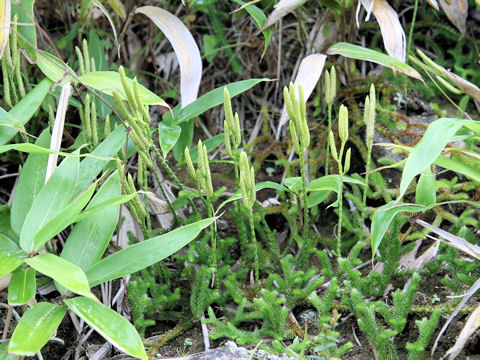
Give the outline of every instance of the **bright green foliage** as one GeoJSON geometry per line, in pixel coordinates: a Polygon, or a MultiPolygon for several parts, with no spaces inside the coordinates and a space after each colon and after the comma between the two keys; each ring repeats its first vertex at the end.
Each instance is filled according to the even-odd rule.
{"type": "Polygon", "coordinates": [[[429,342],[437,325],[441,315],[441,313],[439,310],[435,310],[429,318],[423,318],[415,322],[419,330],[419,336],[417,341],[413,343],[407,343],[406,348],[408,351],[409,356],[409,360],[421,360],[429,342]]]}

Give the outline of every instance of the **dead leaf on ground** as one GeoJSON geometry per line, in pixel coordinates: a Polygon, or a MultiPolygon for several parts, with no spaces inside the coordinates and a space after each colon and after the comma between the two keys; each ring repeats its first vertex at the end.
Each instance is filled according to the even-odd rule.
{"type": "Polygon", "coordinates": [[[447,17],[452,23],[460,32],[463,36],[466,31],[466,20],[468,12],[468,0],[440,0],[440,4],[447,17]]]}
{"type": "Polygon", "coordinates": [[[373,13],[376,18],[381,30],[382,35],[385,48],[387,52],[390,56],[394,57],[403,62],[405,62],[406,56],[406,36],[399,20],[398,15],[392,7],[384,0],[374,0],[373,13]]]}
{"type": "Polygon", "coordinates": [[[480,248],[478,245],[472,244],[466,240],[460,237],[454,235],[446,231],[434,226],[427,223],[421,220],[415,221],[422,226],[426,228],[445,239],[447,244],[467,254],[476,259],[480,260],[480,248]]]}
{"type": "Polygon", "coordinates": [[[428,3],[434,8],[438,11],[439,11],[439,6],[437,1],[435,0],[427,0],[428,3]]]}
{"type": "Polygon", "coordinates": [[[448,359],[451,360],[455,359],[463,349],[466,343],[469,338],[480,326],[480,304],[471,314],[468,318],[453,347],[448,350],[446,354],[441,358],[443,359],[448,356],[448,359]]]}
{"type": "MultiPolygon", "coordinates": [[[[301,85],[304,93],[305,101],[308,99],[319,80],[325,64],[326,55],[320,54],[313,54],[304,58],[301,62],[298,71],[297,75],[294,82],[295,89],[298,89],[298,86],[301,85]]],[[[286,124],[289,119],[285,106],[284,106],[277,131],[278,135],[282,127],[286,124]]]]}
{"type": "Polygon", "coordinates": [[[265,24],[262,28],[261,31],[269,27],[277,22],[286,15],[294,10],[306,2],[308,0],[281,0],[275,7],[274,11],[269,15],[265,24]]]}
{"type": "Polygon", "coordinates": [[[171,44],[178,59],[180,67],[180,82],[181,104],[182,108],[189,104],[197,99],[198,92],[200,84],[202,71],[202,62],[200,52],[196,43],[192,35],[185,25],[175,16],[167,11],[158,7],[152,6],[144,6],[137,9],[135,13],[140,13],[145,15],[152,20],[155,24],[164,34],[171,44]]]}

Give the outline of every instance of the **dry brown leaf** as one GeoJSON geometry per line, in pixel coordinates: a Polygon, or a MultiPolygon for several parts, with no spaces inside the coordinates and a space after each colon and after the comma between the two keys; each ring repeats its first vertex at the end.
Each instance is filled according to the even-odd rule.
{"type": "Polygon", "coordinates": [[[448,360],[454,360],[463,349],[466,343],[469,338],[480,326],[480,304],[469,316],[453,347],[448,350],[446,354],[441,358],[443,359],[448,356],[448,360]]]}
{"type": "Polygon", "coordinates": [[[421,220],[417,220],[417,223],[426,228],[445,239],[447,244],[467,254],[476,259],[480,260],[480,247],[474,244],[469,243],[468,241],[460,237],[453,235],[446,231],[434,226],[427,223],[421,220]]]}
{"type": "MultiPolygon", "coordinates": [[[[309,98],[319,79],[323,70],[326,58],[326,55],[320,54],[313,54],[304,58],[301,62],[298,71],[297,75],[294,82],[295,89],[298,89],[298,86],[301,85],[304,93],[305,101],[309,98]]],[[[277,131],[278,135],[283,126],[289,119],[285,106],[284,106],[277,131]]]]}
{"type": "Polygon", "coordinates": [[[448,327],[452,320],[453,320],[463,307],[470,298],[472,296],[480,289],[480,279],[478,279],[471,287],[457,306],[453,313],[450,316],[445,323],[437,336],[437,337],[432,347],[431,354],[432,355],[433,355],[435,351],[439,341],[445,331],[448,327]]]}
{"type": "Polygon", "coordinates": [[[480,90],[477,86],[470,82],[451,72],[445,69],[444,70],[444,75],[451,81],[462,91],[473,98],[478,101],[480,101],[480,90]]]}
{"type": "Polygon", "coordinates": [[[125,205],[121,205],[121,215],[123,219],[122,224],[120,228],[120,233],[118,237],[118,243],[117,240],[117,235],[114,235],[113,238],[114,243],[117,243],[119,247],[124,248],[128,247],[129,243],[128,232],[130,232],[140,241],[144,240],[143,232],[141,231],[140,227],[131,214],[130,210],[125,205]]]}
{"type": "Polygon", "coordinates": [[[12,274],[7,274],[7,275],[0,277],[0,291],[1,291],[8,287],[9,285],[12,274]]]}
{"type": "Polygon", "coordinates": [[[280,0],[278,4],[275,7],[274,11],[269,15],[265,24],[262,28],[261,31],[269,27],[274,24],[290,12],[293,11],[308,0],[280,0]]]}
{"type": "MultiPolygon", "coordinates": [[[[56,114],[54,125],[52,131],[50,146],[50,150],[55,151],[59,151],[61,143],[63,138],[63,134],[65,119],[66,111],[68,106],[68,102],[71,94],[72,89],[70,83],[66,83],[62,88],[61,93],[58,104],[56,114]]],[[[58,154],[49,154],[45,178],[46,183],[56,169],[57,164],[58,154]]]]}
{"type": "Polygon", "coordinates": [[[11,11],[10,0],[4,0],[0,2],[0,59],[2,58],[4,50],[7,44],[9,35],[10,25],[11,11]]]}
{"type": "Polygon", "coordinates": [[[172,45],[178,59],[180,67],[180,79],[181,106],[184,107],[195,100],[197,98],[202,72],[202,62],[199,49],[192,35],[185,25],[175,16],[165,10],[158,7],[150,6],[144,6],[137,9],[135,13],[140,13],[145,15],[150,18],[165,35],[172,45]]]}
{"type": "Polygon", "coordinates": [[[388,4],[386,0],[374,0],[373,9],[373,13],[376,18],[381,30],[382,35],[385,48],[387,52],[390,56],[394,57],[403,62],[405,62],[406,56],[406,36],[399,20],[398,15],[392,7],[388,4]]]}
{"type": "Polygon", "coordinates": [[[169,230],[174,217],[169,208],[167,202],[156,195],[156,194],[150,192],[147,194],[149,205],[149,210],[151,214],[155,215],[161,227],[165,230],[169,230]]]}
{"type": "Polygon", "coordinates": [[[439,6],[437,1],[435,0],[427,0],[428,3],[434,8],[438,11],[439,11],[439,6]]]}
{"type": "Polygon", "coordinates": [[[445,13],[447,17],[452,23],[460,32],[461,34],[465,34],[466,30],[466,20],[468,13],[468,0],[440,0],[440,4],[445,13]]]}

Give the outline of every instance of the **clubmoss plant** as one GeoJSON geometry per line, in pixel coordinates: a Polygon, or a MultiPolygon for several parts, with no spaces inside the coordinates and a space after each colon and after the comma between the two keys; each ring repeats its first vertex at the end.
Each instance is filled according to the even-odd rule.
{"type": "MultiPolygon", "coordinates": [[[[370,94],[366,97],[365,102],[364,114],[363,119],[366,125],[366,129],[365,140],[367,147],[367,155],[365,181],[365,186],[363,196],[363,209],[365,209],[366,205],[367,196],[369,180],[369,175],[371,160],[371,156],[373,144],[373,139],[375,128],[375,113],[376,101],[375,88],[373,83],[370,88],[370,94]]],[[[362,212],[362,217],[363,219],[366,213],[362,212]]]]}
{"type": "Polygon", "coordinates": [[[302,86],[298,86],[298,97],[294,86],[291,82],[288,88],[284,87],[284,98],[287,111],[290,118],[289,125],[290,133],[295,152],[299,156],[302,186],[303,216],[303,229],[302,258],[302,266],[305,267],[310,253],[311,245],[309,234],[310,220],[307,202],[307,180],[305,159],[310,143],[310,134],[306,117],[306,105],[302,86]]]}
{"type": "Polygon", "coordinates": [[[26,95],[24,82],[22,77],[21,64],[21,52],[17,43],[17,28],[18,16],[15,15],[11,24],[10,35],[11,33],[9,40],[8,40],[1,59],[1,65],[3,77],[3,93],[5,104],[9,107],[13,107],[13,102],[17,103],[22,98],[26,95]]]}
{"type": "Polygon", "coordinates": [[[240,123],[238,113],[233,114],[230,94],[227,88],[225,86],[224,91],[224,114],[225,112],[224,128],[225,146],[226,152],[233,160],[234,166],[235,178],[237,189],[240,185],[240,177],[239,172],[240,167],[239,163],[240,159],[240,154],[239,147],[241,144],[241,136],[240,123]]]}
{"type": "MultiPolygon", "coordinates": [[[[328,135],[332,130],[332,108],[334,100],[335,100],[337,87],[336,82],[336,71],[334,66],[331,66],[330,72],[326,71],[324,81],[324,87],[325,91],[324,96],[325,102],[327,106],[328,128],[328,135]]],[[[325,161],[325,175],[329,175],[329,160],[330,156],[329,143],[327,140],[326,144],[325,161]]]]}
{"type": "Polygon", "coordinates": [[[241,150],[240,157],[240,187],[242,194],[242,202],[248,212],[249,223],[250,227],[250,234],[254,249],[254,267],[256,284],[258,284],[259,280],[259,271],[258,248],[255,231],[253,216],[253,207],[256,201],[256,194],[254,172],[253,165],[252,167],[245,152],[241,150]]]}
{"type": "MultiPolygon", "coordinates": [[[[348,140],[349,134],[348,111],[344,105],[341,105],[339,110],[338,133],[341,142],[340,151],[337,152],[334,135],[332,131],[329,134],[329,138],[331,153],[338,166],[340,178],[340,189],[343,189],[343,183],[344,177],[348,172],[350,168],[351,152],[350,148],[346,151],[345,158],[343,157],[345,146],[348,140]]],[[[337,229],[337,246],[336,248],[337,256],[341,256],[341,239],[343,215],[343,191],[339,191],[338,196],[338,211],[339,221],[337,229]]]]}
{"type": "MultiPolygon", "coordinates": [[[[207,214],[210,218],[214,213],[213,202],[214,198],[214,194],[211,177],[208,155],[206,146],[199,139],[197,148],[198,150],[198,158],[197,169],[195,169],[188,147],[185,148],[184,153],[187,166],[190,175],[197,185],[198,195],[201,197],[206,209],[207,214]],[[202,195],[202,191],[205,196],[205,199],[202,195]]],[[[217,237],[214,223],[210,226],[210,230],[212,253],[211,252],[212,265],[216,271],[217,268],[217,249],[216,239],[217,237]]]]}

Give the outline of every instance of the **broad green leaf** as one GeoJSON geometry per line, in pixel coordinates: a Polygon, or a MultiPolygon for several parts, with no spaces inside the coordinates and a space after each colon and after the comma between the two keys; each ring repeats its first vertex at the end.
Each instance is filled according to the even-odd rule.
{"type": "MultiPolygon", "coordinates": [[[[263,11],[258,7],[251,3],[247,3],[241,0],[232,0],[237,3],[243,6],[240,8],[245,8],[245,9],[255,21],[261,29],[265,25],[267,18],[263,11]]],[[[271,38],[271,32],[270,28],[267,28],[262,31],[265,39],[264,49],[262,55],[262,59],[265,54],[270,42],[271,38]]]]}
{"type": "Polygon", "coordinates": [[[296,194],[298,194],[301,192],[302,188],[302,178],[300,177],[290,177],[288,178],[284,178],[283,181],[284,185],[292,192],[296,194]]]}
{"type": "Polygon", "coordinates": [[[478,182],[480,182],[480,167],[471,166],[462,161],[455,158],[448,158],[444,156],[440,156],[435,160],[435,164],[436,164],[444,168],[464,175],[469,178],[478,182]]]}
{"type": "Polygon", "coordinates": [[[396,215],[402,212],[418,212],[423,211],[427,208],[421,205],[400,203],[400,202],[393,201],[384,205],[377,209],[373,217],[371,227],[371,237],[372,259],[376,252],[390,224],[396,215]]]}
{"type": "Polygon", "coordinates": [[[148,17],[164,34],[172,46],[178,61],[180,69],[180,81],[181,107],[183,108],[197,99],[202,73],[202,61],[199,49],[194,38],[189,30],[178,17],[159,7],[151,6],[143,6],[136,9],[135,14],[139,13],[148,17]]]}
{"type": "Polygon", "coordinates": [[[208,218],[185,226],[170,232],[130,246],[115,253],[103,259],[88,269],[86,273],[91,286],[95,286],[101,283],[127,275],[145,268],[175,253],[195,238],[202,230],[210,225],[216,218],[208,218]]]}
{"type": "Polygon", "coordinates": [[[360,46],[351,44],[349,43],[342,42],[332,45],[327,51],[327,55],[340,55],[358,60],[369,61],[385,66],[403,73],[409,76],[423,81],[421,76],[415,69],[403,62],[395,58],[380,52],[360,46]]]}
{"type": "Polygon", "coordinates": [[[148,358],[146,354],[140,337],[132,324],[122,316],[113,310],[98,302],[82,297],[76,297],[64,301],[67,307],[88,324],[113,345],[124,353],[134,357],[147,360],[148,358]]]}
{"type": "Polygon", "coordinates": [[[466,124],[475,122],[472,120],[464,120],[452,118],[442,118],[431,123],[428,127],[419,143],[413,148],[406,162],[402,175],[400,186],[400,191],[399,200],[404,194],[413,178],[422,172],[432,164],[439,156],[445,147],[452,139],[457,131],[466,124]]]}
{"type": "Polygon", "coordinates": [[[6,46],[8,41],[10,28],[11,12],[11,5],[10,0],[5,0],[0,3],[0,59],[2,58],[4,50],[6,46]]]}
{"type": "Polygon", "coordinates": [[[82,269],[66,260],[65,260],[58,256],[47,253],[45,254],[41,254],[25,260],[26,263],[39,272],[50,277],[71,291],[95,300],[98,300],[96,298],[90,290],[90,287],[86,276],[82,269]]]}
{"type": "Polygon", "coordinates": [[[160,144],[164,157],[166,157],[177,141],[180,136],[181,128],[177,125],[169,126],[162,124],[164,123],[159,123],[158,128],[159,136],[159,140],[160,144]]]}
{"type": "Polygon", "coordinates": [[[427,167],[422,173],[419,179],[416,190],[415,202],[420,205],[429,206],[435,204],[436,200],[435,175],[433,175],[430,167],[427,167]]]}
{"type": "Polygon", "coordinates": [[[171,113],[166,114],[163,121],[164,121],[165,125],[170,125],[182,123],[194,118],[202,114],[206,111],[218,105],[223,104],[224,100],[224,88],[226,86],[232,98],[237,95],[242,93],[263,81],[271,81],[267,78],[262,78],[260,79],[252,79],[239,81],[222,86],[207,93],[200,97],[192,103],[186,106],[182,109],[177,105],[173,110],[173,119],[171,113]]]}
{"type": "Polygon", "coordinates": [[[184,149],[191,146],[193,140],[194,128],[194,124],[193,120],[189,120],[189,121],[178,124],[181,130],[181,134],[174,147],[173,152],[174,157],[177,162],[180,162],[184,160],[184,149]]]}
{"type": "Polygon", "coordinates": [[[54,334],[61,322],[67,310],[65,306],[60,306],[45,302],[40,302],[35,305],[26,311],[20,320],[15,329],[8,347],[8,351],[17,355],[30,356],[34,356],[48,341],[54,334]]]}
{"type": "MultiPolygon", "coordinates": [[[[11,211],[11,227],[15,234],[19,235],[26,216],[35,198],[45,183],[45,175],[48,158],[48,154],[39,154],[31,153],[28,157],[21,171],[17,186],[16,185],[11,211]]],[[[45,129],[41,134],[35,143],[38,146],[48,148],[50,143],[50,133],[48,129],[45,129]]]]}
{"type": "Polygon", "coordinates": [[[13,354],[8,354],[8,350],[9,340],[3,341],[5,342],[0,343],[0,359],[9,360],[19,360],[20,358],[20,356],[13,354]]]}
{"type": "MultiPolygon", "coordinates": [[[[44,79],[38,84],[8,112],[9,116],[8,118],[4,116],[4,112],[0,111],[0,122],[10,122],[12,126],[18,126],[18,124],[25,125],[35,113],[43,101],[49,91],[52,84],[52,81],[48,79],[44,79]]],[[[18,130],[12,127],[7,128],[2,126],[0,133],[0,146],[6,144],[14,137],[18,130]]]]}
{"type": "Polygon", "coordinates": [[[94,158],[98,159],[102,161],[108,161],[115,160],[115,158],[107,157],[101,157],[88,153],[83,154],[69,153],[60,151],[56,151],[52,150],[29,143],[19,143],[15,144],[12,144],[0,146],[0,154],[9,151],[14,150],[32,154],[54,154],[66,157],[74,157],[79,158],[83,157],[88,158],[94,158]]]}
{"type": "Polygon", "coordinates": [[[35,198],[27,215],[20,234],[20,245],[26,252],[30,252],[36,249],[35,237],[40,229],[64,209],[71,200],[77,177],[79,168],[79,159],[74,157],[64,159],[48,181],[43,187],[35,198]]]}
{"type": "MultiPolygon", "coordinates": [[[[278,191],[282,191],[291,192],[291,190],[285,186],[282,185],[274,182],[268,181],[264,182],[256,183],[255,186],[256,191],[258,191],[264,189],[273,189],[278,191]]],[[[218,213],[220,210],[222,208],[227,204],[231,202],[242,198],[242,194],[240,190],[239,190],[237,191],[236,191],[234,195],[233,195],[223,202],[220,205],[216,211],[218,213]]]]}
{"type": "MultiPolygon", "coordinates": [[[[85,270],[100,260],[113,234],[118,221],[119,205],[111,206],[100,211],[94,216],[89,217],[75,225],[64,246],[60,256],[64,259],[76,265],[85,270]]],[[[90,203],[86,211],[104,202],[121,194],[121,181],[118,172],[114,172],[102,186],[90,203]]]]}
{"type": "MultiPolygon", "coordinates": [[[[82,75],[78,78],[80,82],[92,88],[103,92],[109,95],[112,95],[112,90],[117,90],[124,99],[127,99],[121,82],[119,73],[112,71],[96,71],[94,72],[90,72],[82,75]]],[[[162,105],[168,107],[168,105],[159,97],[139,83],[138,85],[139,93],[140,98],[144,104],[155,105],[162,105]]],[[[132,89],[133,87],[133,81],[127,77],[127,82],[132,89]]]]}
{"type": "Polygon", "coordinates": [[[18,15],[18,23],[17,27],[18,37],[17,37],[20,47],[26,50],[31,62],[37,62],[37,46],[36,29],[34,15],[34,4],[35,0],[13,0],[11,3],[11,15],[13,20],[14,15],[18,15]]]}
{"type": "MultiPolygon", "coordinates": [[[[342,190],[341,187],[341,179],[340,175],[328,175],[311,181],[307,186],[307,192],[319,192],[322,194],[318,195],[319,194],[314,195],[310,194],[307,199],[308,207],[316,206],[321,198],[323,202],[323,200],[329,195],[324,192],[334,192],[338,195],[342,190]]],[[[351,183],[359,185],[365,185],[364,183],[356,179],[344,175],[343,180],[344,183],[351,183]]],[[[337,200],[329,206],[338,207],[338,196],[337,196],[337,200]]]]}
{"type": "Polygon", "coordinates": [[[16,243],[4,235],[0,234],[0,276],[6,275],[12,272],[20,266],[24,261],[27,257],[26,253],[18,247],[16,243]]]}
{"type": "Polygon", "coordinates": [[[91,198],[96,188],[96,183],[91,185],[88,189],[73,200],[69,205],[65,207],[57,214],[40,228],[34,236],[34,241],[35,251],[37,251],[49,240],[72,223],[91,198]]]}
{"type": "Polygon", "coordinates": [[[127,19],[126,18],[126,11],[122,1],[120,0],[107,0],[110,6],[119,17],[123,20],[127,19]]]}
{"type": "Polygon", "coordinates": [[[39,50],[38,55],[38,61],[37,65],[44,74],[46,76],[52,81],[61,85],[62,85],[68,82],[76,82],[75,78],[77,74],[68,65],[62,62],[59,58],[54,55],[42,50],[39,50]]]}
{"type": "Polygon", "coordinates": [[[19,268],[13,272],[8,289],[8,301],[9,305],[16,306],[22,305],[27,303],[31,299],[35,296],[36,288],[35,270],[31,268],[27,269],[19,268]]]}
{"type": "Polygon", "coordinates": [[[109,198],[109,199],[96,204],[94,206],[88,207],[83,211],[75,217],[74,223],[82,221],[108,208],[123,204],[129,201],[138,196],[138,191],[128,195],[122,195],[109,198]]]}
{"type": "MultiPolygon", "coordinates": [[[[75,196],[85,189],[97,176],[105,168],[109,162],[102,160],[99,158],[86,158],[80,162],[80,170],[76,186],[75,185],[74,196],[75,196]]],[[[114,157],[125,143],[126,137],[126,132],[123,126],[118,126],[115,130],[94,149],[90,154],[99,157],[114,157]]]]}

